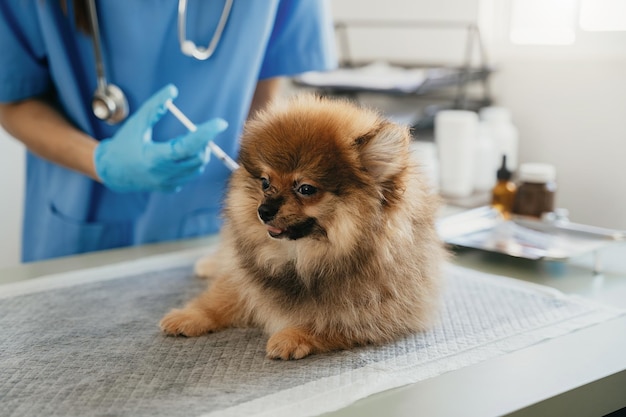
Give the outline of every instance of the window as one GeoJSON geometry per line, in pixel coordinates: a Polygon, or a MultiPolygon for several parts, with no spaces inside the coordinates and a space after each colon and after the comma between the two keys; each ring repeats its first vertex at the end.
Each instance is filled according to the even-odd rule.
{"type": "Polygon", "coordinates": [[[573,44],[575,40],[576,20],[576,0],[512,0],[510,39],[512,43],[522,45],[564,45],[573,44]]]}
{"type": "Polygon", "coordinates": [[[575,43],[577,32],[581,29],[588,32],[595,32],[626,31],[626,0],[511,0],[511,22],[509,36],[511,43],[519,45],[570,45],[575,43]]]}
{"type": "Polygon", "coordinates": [[[579,19],[580,27],[586,31],[626,31],[626,0],[580,0],[580,15],[579,19]]]}

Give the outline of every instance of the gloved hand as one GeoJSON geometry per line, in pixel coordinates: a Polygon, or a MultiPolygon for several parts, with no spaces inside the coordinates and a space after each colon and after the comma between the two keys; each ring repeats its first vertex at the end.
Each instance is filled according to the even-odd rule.
{"type": "Polygon", "coordinates": [[[174,99],[179,93],[174,85],[168,85],[148,99],[135,114],[130,117],[112,138],[101,141],[94,151],[95,166],[97,174],[104,184],[112,190],[120,192],[149,191],[177,191],[187,182],[202,173],[209,159],[208,143],[228,127],[228,123],[222,119],[216,118],[197,126],[198,130],[164,142],[152,142],[152,128],[167,111],[165,104],[167,100],[174,99]]]}

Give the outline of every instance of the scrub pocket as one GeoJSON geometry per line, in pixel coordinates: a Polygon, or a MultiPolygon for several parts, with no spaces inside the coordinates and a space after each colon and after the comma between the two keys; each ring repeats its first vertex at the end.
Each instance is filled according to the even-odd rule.
{"type": "Polygon", "coordinates": [[[130,223],[123,222],[117,223],[86,223],[70,218],[62,213],[51,203],[47,214],[49,218],[44,223],[47,229],[41,231],[39,236],[34,237],[34,246],[38,248],[37,259],[42,259],[120,247],[130,244],[130,223]]]}

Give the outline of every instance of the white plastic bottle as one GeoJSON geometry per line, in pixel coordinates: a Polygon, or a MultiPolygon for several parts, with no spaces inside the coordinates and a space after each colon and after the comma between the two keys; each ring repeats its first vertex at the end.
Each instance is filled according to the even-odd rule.
{"type": "Polygon", "coordinates": [[[514,173],[518,167],[519,131],[513,123],[510,110],[504,107],[493,106],[480,109],[480,119],[485,122],[489,129],[495,144],[496,150],[496,165],[500,161],[503,155],[507,155],[507,168],[514,173]]]}
{"type": "Polygon", "coordinates": [[[474,170],[478,123],[478,115],[474,112],[463,110],[444,110],[437,113],[434,128],[435,140],[439,162],[439,173],[440,193],[445,196],[456,198],[466,197],[472,194],[474,187],[474,170]]]}
{"type": "Polygon", "coordinates": [[[439,193],[439,170],[437,152],[435,144],[433,142],[419,141],[412,141],[410,146],[412,153],[412,155],[422,169],[422,171],[426,177],[429,188],[432,193],[439,193]]]}
{"type": "Polygon", "coordinates": [[[485,121],[480,121],[478,128],[478,133],[475,151],[474,188],[475,192],[486,192],[492,190],[496,183],[496,174],[499,167],[497,163],[499,149],[497,149],[490,130],[485,121]]]}

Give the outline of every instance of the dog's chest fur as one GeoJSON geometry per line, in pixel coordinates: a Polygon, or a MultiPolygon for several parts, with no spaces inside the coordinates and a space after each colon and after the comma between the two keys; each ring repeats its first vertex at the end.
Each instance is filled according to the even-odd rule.
{"type": "Polygon", "coordinates": [[[241,265],[246,272],[247,279],[249,280],[263,292],[271,295],[279,300],[281,305],[288,308],[292,308],[301,305],[311,303],[318,304],[328,297],[328,289],[325,289],[323,285],[324,277],[316,271],[308,271],[304,273],[297,266],[297,259],[293,258],[288,259],[278,265],[261,265],[254,256],[240,256],[241,265]]]}
{"type": "Polygon", "coordinates": [[[294,250],[292,245],[285,245],[291,248],[286,250],[285,257],[278,261],[274,258],[270,263],[264,262],[257,258],[254,252],[239,251],[239,257],[240,265],[246,273],[247,279],[264,293],[276,299],[283,308],[291,309],[311,305],[320,306],[324,305],[333,306],[337,304],[338,299],[346,296],[348,288],[355,288],[356,280],[363,276],[368,263],[366,255],[369,251],[363,250],[355,251],[353,255],[347,256],[340,261],[332,261],[323,257],[315,258],[306,257],[294,250]]]}

